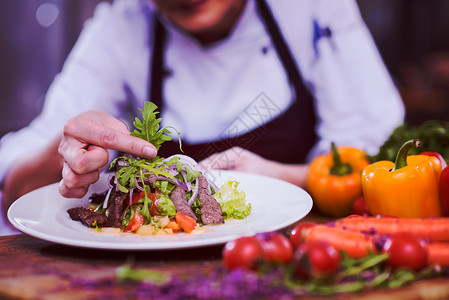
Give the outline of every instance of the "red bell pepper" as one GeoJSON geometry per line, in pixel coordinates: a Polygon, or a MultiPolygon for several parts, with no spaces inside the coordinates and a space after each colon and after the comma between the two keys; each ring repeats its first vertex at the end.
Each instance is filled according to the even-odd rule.
{"type": "Polygon", "coordinates": [[[449,166],[448,166],[444,168],[440,174],[439,181],[439,193],[442,212],[443,217],[444,216],[449,216],[449,166]]]}
{"type": "Polygon", "coordinates": [[[426,151],[419,154],[424,155],[437,157],[440,161],[440,162],[443,170],[447,165],[447,164],[445,160],[442,156],[442,155],[437,152],[426,151]]]}
{"type": "Polygon", "coordinates": [[[449,216],[449,168],[445,160],[442,156],[442,155],[437,152],[426,151],[419,154],[424,155],[437,157],[440,160],[442,168],[442,172],[440,173],[439,182],[439,190],[440,202],[443,216],[449,216]]]}

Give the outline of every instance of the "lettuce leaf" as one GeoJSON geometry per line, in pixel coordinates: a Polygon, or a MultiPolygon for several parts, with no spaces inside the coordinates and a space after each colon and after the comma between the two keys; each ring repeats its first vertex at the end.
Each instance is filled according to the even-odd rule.
{"type": "Polygon", "coordinates": [[[175,217],[176,211],[174,204],[169,197],[163,194],[161,194],[157,204],[157,210],[160,214],[165,216],[166,215],[170,218],[171,218],[175,217]]]}
{"type": "Polygon", "coordinates": [[[237,219],[243,219],[247,217],[251,212],[251,204],[246,202],[246,195],[244,191],[239,191],[238,188],[239,182],[235,181],[227,180],[213,196],[219,203],[221,205],[223,216],[226,219],[232,218],[237,219]]]}

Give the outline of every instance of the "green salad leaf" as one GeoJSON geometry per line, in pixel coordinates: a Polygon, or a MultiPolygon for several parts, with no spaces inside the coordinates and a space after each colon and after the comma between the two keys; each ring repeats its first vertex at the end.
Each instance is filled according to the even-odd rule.
{"type": "Polygon", "coordinates": [[[159,112],[156,111],[157,107],[153,102],[145,102],[144,109],[139,109],[142,115],[142,121],[137,116],[134,122],[135,130],[130,135],[141,138],[151,143],[152,143],[158,150],[163,142],[172,140],[172,137],[168,135],[172,132],[166,128],[168,127],[160,128],[161,118],[156,118],[156,116],[159,112]]]}
{"type": "Polygon", "coordinates": [[[118,160],[122,160],[126,161],[128,165],[122,167],[116,171],[117,181],[119,190],[125,193],[128,193],[130,189],[135,188],[135,181],[136,177],[144,178],[141,170],[146,170],[152,173],[156,176],[164,176],[171,179],[175,180],[175,177],[165,170],[157,167],[164,163],[161,159],[157,157],[154,159],[143,159],[131,158],[123,156],[117,158],[112,162],[110,167],[113,168],[116,164],[118,160]]]}
{"type": "Polygon", "coordinates": [[[160,197],[157,204],[157,210],[161,215],[165,216],[165,215],[169,217],[170,218],[174,218],[176,214],[176,209],[173,202],[172,201],[167,195],[161,194],[158,196],[160,197]]]}
{"type": "Polygon", "coordinates": [[[383,160],[395,161],[397,152],[404,142],[411,139],[418,139],[422,142],[422,147],[412,149],[409,153],[409,155],[416,155],[422,152],[427,151],[438,152],[449,163],[449,122],[436,120],[430,120],[418,125],[410,125],[405,123],[395,129],[380,148],[378,153],[369,157],[372,162],[383,160]]]}
{"type": "Polygon", "coordinates": [[[237,219],[243,219],[247,217],[251,212],[251,203],[246,204],[246,195],[244,191],[239,191],[238,188],[239,182],[235,181],[227,180],[221,187],[213,196],[219,203],[221,205],[223,216],[226,219],[232,218],[237,219]]]}

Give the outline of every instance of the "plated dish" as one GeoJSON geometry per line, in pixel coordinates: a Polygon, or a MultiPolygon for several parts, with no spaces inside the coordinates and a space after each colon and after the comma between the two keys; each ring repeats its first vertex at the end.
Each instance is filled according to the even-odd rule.
{"type": "Polygon", "coordinates": [[[81,199],[68,199],[61,196],[58,191],[58,184],[50,185],[36,190],[23,196],[14,202],[8,212],[8,218],[15,228],[29,235],[48,241],[71,246],[99,249],[124,250],[156,250],[189,248],[221,244],[244,235],[252,235],[256,233],[277,230],[288,226],[298,221],[307,215],[312,207],[312,200],[308,193],[294,185],[274,178],[239,172],[218,170],[209,172],[205,174],[219,186],[229,179],[239,181],[239,188],[247,194],[247,201],[251,203],[252,209],[251,213],[247,218],[240,220],[231,219],[220,225],[205,225],[203,233],[193,234],[182,233],[169,236],[141,236],[133,234],[122,234],[116,235],[98,232],[72,220],[67,213],[67,209],[76,206],[88,206],[90,194],[104,191],[107,186],[107,176],[102,176],[98,182],[90,187],[89,193],[81,199]]]}

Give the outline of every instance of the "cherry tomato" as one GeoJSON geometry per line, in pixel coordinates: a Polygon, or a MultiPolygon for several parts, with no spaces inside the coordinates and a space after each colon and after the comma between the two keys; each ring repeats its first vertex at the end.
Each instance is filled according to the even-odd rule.
{"type": "Polygon", "coordinates": [[[137,230],[143,225],[144,221],[144,216],[136,211],[134,212],[134,216],[130,221],[127,226],[124,230],[124,232],[132,232],[137,230]]]}
{"type": "Polygon", "coordinates": [[[392,235],[385,243],[383,247],[383,251],[389,253],[389,259],[387,260],[387,264],[394,269],[401,268],[408,268],[417,271],[421,270],[422,268],[426,266],[427,258],[428,255],[426,246],[424,241],[417,237],[411,234],[403,233],[392,235]]]}
{"type": "Polygon", "coordinates": [[[291,245],[295,248],[299,247],[303,242],[303,230],[312,227],[316,225],[316,222],[312,222],[308,221],[310,222],[302,222],[295,226],[291,232],[290,235],[290,241],[291,245]]]}
{"type": "Polygon", "coordinates": [[[264,251],[264,257],[267,262],[275,262],[286,263],[290,261],[293,255],[293,249],[287,237],[280,233],[272,232],[267,233],[257,234],[256,236],[260,241],[261,244],[264,251]]]}
{"type": "Polygon", "coordinates": [[[296,275],[305,280],[312,278],[323,279],[327,279],[333,276],[338,270],[341,260],[341,255],[334,247],[327,242],[323,241],[310,241],[304,244],[303,244],[295,251],[294,255],[295,271],[296,275]]]}
{"type": "Polygon", "coordinates": [[[247,237],[242,237],[227,243],[226,244],[223,250],[223,255],[224,265],[230,270],[241,268],[244,269],[250,269],[252,270],[256,268],[256,260],[263,259],[264,253],[262,246],[259,240],[254,236],[249,236],[247,237]]]}
{"type": "Polygon", "coordinates": [[[359,215],[371,215],[370,213],[364,197],[365,196],[360,196],[354,201],[353,206],[353,213],[359,215]]]}

